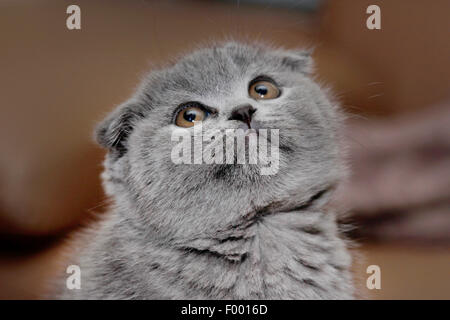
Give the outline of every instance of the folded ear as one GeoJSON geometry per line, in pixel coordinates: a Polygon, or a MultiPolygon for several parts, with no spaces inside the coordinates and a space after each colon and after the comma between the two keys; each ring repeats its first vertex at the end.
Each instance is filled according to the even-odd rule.
{"type": "Polygon", "coordinates": [[[135,125],[136,121],[144,117],[142,108],[134,101],[129,101],[119,106],[98,125],[95,131],[95,139],[99,145],[114,153],[119,157],[123,156],[127,150],[126,142],[135,125]]]}
{"type": "Polygon", "coordinates": [[[313,51],[312,49],[306,49],[304,50],[292,50],[284,51],[282,59],[282,64],[289,68],[293,71],[302,73],[308,75],[312,73],[313,69],[313,60],[311,56],[313,51]]]}

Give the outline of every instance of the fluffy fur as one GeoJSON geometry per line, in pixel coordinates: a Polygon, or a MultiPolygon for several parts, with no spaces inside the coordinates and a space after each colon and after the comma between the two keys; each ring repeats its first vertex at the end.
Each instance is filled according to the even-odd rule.
{"type": "Polygon", "coordinates": [[[337,142],[340,117],[337,107],[310,77],[311,59],[306,51],[289,51],[257,45],[227,43],[199,50],[181,59],[171,67],[150,73],[131,99],[120,106],[100,124],[96,133],[97,141],[109,151],[104,162],[105,169],[102,176],[106,192],[114,201],[113,207],[97,228],[92,229],[86,246],[74,261],[82,270],[81,290],[63,290],[59,298],[142,299],[345,299],[354,296],[349,268],[351,260],[344,241],[340,237],[334,213],[327,205],[328,198],[346,172],[337,142]],[[280,129],[280,167],[277,175],[261,176],[256,165],[200,165],[174,164],[170,159],[172,146],[170,142],[171,133],[176,127],[173,123],[173,113],[177,106],[186,101],[198,101],[219,111],[217,116],[203,122],[204,129],[238,128],[238,121],[228,119],[233,108],[247,102],[257,109],[253,117],[264,128],[280,129]],[[268,75],[277,82],[282,92],[278,99],[254,101],[248,94],[249,81],[260,75],[268,75]]]}

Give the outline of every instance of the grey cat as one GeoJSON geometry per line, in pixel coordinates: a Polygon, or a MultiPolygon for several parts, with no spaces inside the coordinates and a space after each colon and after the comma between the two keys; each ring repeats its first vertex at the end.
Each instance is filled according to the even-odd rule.
{"type": "Polygon", "coordinates": [[[58,298],[95,299],[348,299],[353,297],[353,287],[350,273],[351,257],[340,234],[335,214],[328,204],[330,196],[346,172],[340,147],[338,130],[342,117],[335,103],[330,102],[328,95],[311,77],[311,59],[308,52],[274,49],[263,45],[228,42],[201,49],[181,59],[171,67],[150,73],[130,100],[121,105],[101,123],[96,132],[96,138],[100,145],[108,149],[102,177],[106,192],[114,201],[113,209],[86,236],[87,243],[74,263],[81,267],[81,290],[64,289],[58,298]],[[247,128],[279,129],[279,171],[272,175],[261,175],[257,164],[176,164],[171,161],[171,133],[178,127],[189,127],[197,121],[202,121],[204,129],[247,128]]]}

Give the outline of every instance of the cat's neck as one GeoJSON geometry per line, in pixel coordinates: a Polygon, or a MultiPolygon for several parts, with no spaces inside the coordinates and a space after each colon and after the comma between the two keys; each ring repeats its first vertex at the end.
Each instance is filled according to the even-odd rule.
{"type": "Polygon", "coordinates": [[[319,212],[290,212],[266,217],[249,226],[244,235],[222,239],[199,238],[179,246],[146,246],[148,257],[157,268],[151,270],[161,282],[158,286],[170,286],[166,298],[188,297],[193,298],[230,298],[241,299],[264,298],[274,299],[331,298],[352,298],[351,279],[348,271],[351,260],[343,241],[339,237],[333,215],[319,212]],[[184,288],[182,293],[178,288],[184,288]]]}

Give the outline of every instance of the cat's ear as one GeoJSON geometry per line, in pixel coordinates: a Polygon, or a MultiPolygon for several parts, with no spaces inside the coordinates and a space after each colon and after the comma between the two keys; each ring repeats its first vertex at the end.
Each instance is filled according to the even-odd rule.
{"type": "Polygon", "coordinates": [[[303,50],[292,50],[284,51],[282,58],[282,64],[290,69],[295,72],[299,72],[308,75],[313,72],[313,61],[312,57],[313,49],[305,49],[303,50]]]}
{"type": "Polygon", "coordinates": [[[143,118],[143,114],[141,109],[138,104],[133,101],[129,101],[119,106],[100,123],[95,130],[94,137],[98,144],[119,156],[119,157],[126,153],[127,150],[126,141],[133,129],[136,121],[141,118],[143,118]]]}

